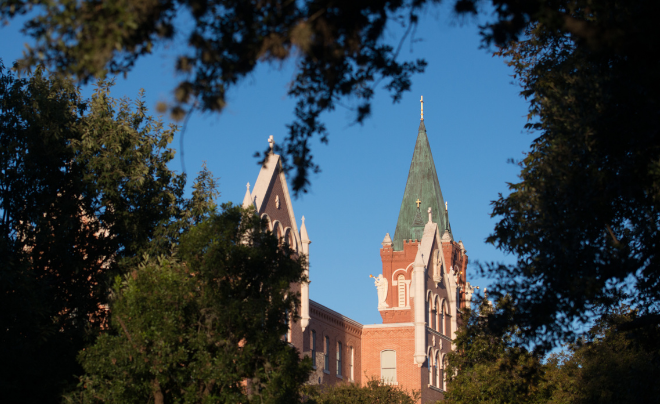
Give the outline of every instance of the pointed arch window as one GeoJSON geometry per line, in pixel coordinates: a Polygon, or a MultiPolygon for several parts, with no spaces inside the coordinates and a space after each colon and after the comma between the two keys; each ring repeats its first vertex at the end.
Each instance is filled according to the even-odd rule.
{"type": "Polygon", "coordinates": [[[434,329],[439,332],[443,332],[441,330],[442,327],[441,322],[441,315],[442,309],[439,297],[436,297],[435,302],[435,309],[434,313],[435,321],[435,327],[434,329]]]}
{"type": "Polygon", "coordinates": [[[440,387],[444,390],[446,390],[446,376],[447,360],[447,356],[443,354],[441,363],[442,367],[442,373],[440,377],[440,381],[441,383],[440,387]]]}
{"type": "Polygon", "coordinates": [[[428,383],[429,385],[433,385],[434,378],[433,375],[433,360],[431,355],[431,351],[429,350],[427,357],[428,375],[428,383]]]}
{"type": "Polygon", "coordinates": [[[398,300],[399,298],[398,306],[401,307],[405,307],[406,305],[406,289],[405,278],[403,275],[399,275],[397,280],[398,292],[398,300]]]}
{"type": "Polygon", "coordinates": [[[433,303],[432,296],[430,293],[428,296],[427,302],[428,306],[427,323],[429,328],[433,329],[433,303]]]}
{"type": "Polygon", "coordinates": [[[440,365],[440,361],[439,352],[436,353],[435,362],[435,367],[434,371],[436,378],[435,382],[435,386],[441,388],[441,386],[440,382],[442,377],[441,376],[442,370],[440,365]]]}
{"type": "Polygon", "coordinates": [[[447,301],[446,300],[443,309],[444,324],[443,325],[444,327],[443,334],[449,337],[451,337],[451,321],[449,313],[449,309],[447,301]]]}

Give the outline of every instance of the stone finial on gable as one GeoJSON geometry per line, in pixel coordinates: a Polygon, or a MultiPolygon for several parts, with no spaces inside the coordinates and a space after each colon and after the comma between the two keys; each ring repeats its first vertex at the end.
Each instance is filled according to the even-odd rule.
{"type": "Polygon", "coordinates": [[[432,223],[432,208],[430,207],[428,207],[428,223],[432,223]]]}
{"type": "Polygon", "coordinates": [[[268,139],[268,142],[270,146],[270,153],[273,154],[274,152],[274,138],[271,134],[268,139]]]}
{"type": "Polygon", "coordinates": [[[392,245],[392,240],[389,234],[390,233],[386,233],[386,235],[381,243],[383,247],[391,247],[392,245]]]}

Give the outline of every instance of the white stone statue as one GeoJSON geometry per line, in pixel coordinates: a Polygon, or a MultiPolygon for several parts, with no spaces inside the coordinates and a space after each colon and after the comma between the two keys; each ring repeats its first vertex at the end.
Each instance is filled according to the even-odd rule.
{"type": "Polygon", "coordinates": [[[378,297],[378,309],[388,308],[389,306],[385,301],[387,296],[388,288],[388,282],[386,278],[384,278],[382,274],[379,274],[378,277],[375,277],[375,285],[377,289],[378,297]]]}

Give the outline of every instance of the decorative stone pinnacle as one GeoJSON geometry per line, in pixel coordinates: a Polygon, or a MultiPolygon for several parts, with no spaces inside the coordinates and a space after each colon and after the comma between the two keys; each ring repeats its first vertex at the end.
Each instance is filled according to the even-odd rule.
{"type": "Polygon", "coordinates": [[[305,244],[310,244],[311,242],[308,235],[307,228],[306,230],[305,218],[306,217],[302,216],[302,224],[300,230],[301,241],[305,244]]]}
{"type": "Polygon", "coordinates": [[[391,246],[392,245],[392,241],[390,236],[389,233],[386,233],[386,235],[384,238],[382,243],[381,243],[383,247],[391,246]]]}
{"type": "Polygon", "coordinates": [[[430,207],[428,207],[428,219],[429,219],[428,223],[432,223],[432,208],[430,207]]]}
{"type": "Polygon", "coordinates": [[[421,118],[420,120],[424,121],[423,108],[423,97],[422,95],[420,99],[421,107],[421,118]]]}
{"type": "Polygon", "coordinates": [[[449,202],[445,201],[445,206],[447,213],[448,211],[448,203],[449,202]]]}
{"type": "MultiPolygon", "coordinates": [[[[250,183],[248,182],[246,186],[246,194],[245,194],[243,202],[242,207],[246,209],[252,205],[256,207],[256,204],[251,196],[250,189],[250,183]]],[[[256,195],[254,197],[256,200],[256,195]]]]}
{"type": "Polygon", "coordinates": [[[270,146],[270,150],[271,154],[273,153],[274,143],[274,139],[272,135],[270,135],[268,139],[268,142],[270,146]]]}

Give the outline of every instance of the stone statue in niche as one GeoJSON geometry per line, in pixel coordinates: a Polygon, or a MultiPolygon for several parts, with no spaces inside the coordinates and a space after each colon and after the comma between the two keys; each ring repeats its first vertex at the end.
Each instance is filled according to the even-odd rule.
{"type": "Polygon", "coordinates": [[[375,285],[377,289],[378,297],[378,309],[388,308],[389,306],[385,301],[387,296],[388,288],[388,282],[386,278],[384,278],[382,274],[379,274],[378,277],[375,277],[375,285]]]}
{"type": "Polygon", "coordinates": [[[277,194],[275,201],[276,208],[279,209],[280,207],[280,202],[279,197],[277,194]]]}

